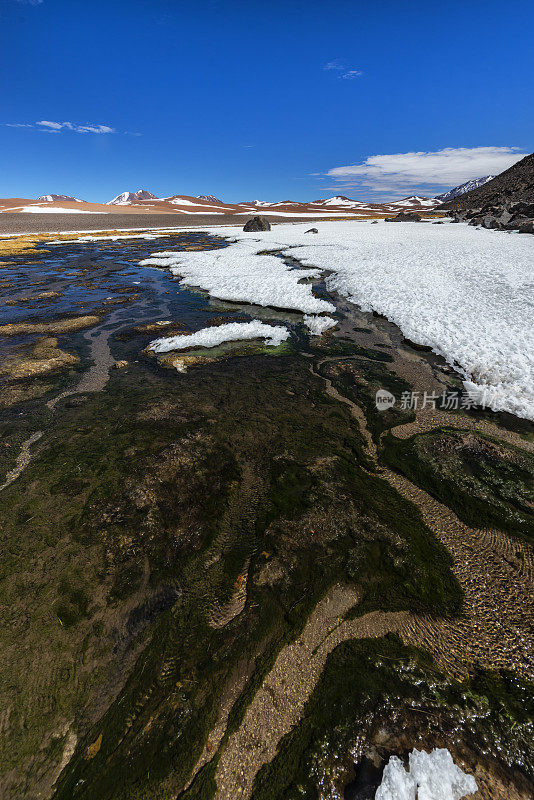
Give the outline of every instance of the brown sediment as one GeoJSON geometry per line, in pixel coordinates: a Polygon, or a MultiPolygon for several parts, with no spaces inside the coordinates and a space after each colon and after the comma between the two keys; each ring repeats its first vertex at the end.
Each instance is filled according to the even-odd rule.
{"type": "Polygon", "coordinates": [[[29,463],[31,459],[30,450],[31,446],[39,440],[43,434],[42,430],[34,433],[22,444],[21,449],[17,458],[15,467],[7,473],[5,481],[0,486],[0,492],[8,486],[17,478],[29,463]]]}
{"type": "Polygon", "coordinates": [[[211,627],[216,628],[221,628],[227,625],[244,610],[246,601],[247,593],[246,589],[248,575],[249,561],[247,561],[243,570],[238,576],[234,585],[234,591],[228,603],[221,605],[217,603],[211,606],[208,612],[208,621],[211,627]]]}

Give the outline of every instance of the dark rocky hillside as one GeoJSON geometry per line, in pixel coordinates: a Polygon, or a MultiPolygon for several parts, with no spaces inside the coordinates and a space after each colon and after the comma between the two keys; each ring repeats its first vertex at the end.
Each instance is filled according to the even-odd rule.
{"type": "Polygon", "coordinates": [[[460,210],[480,208],[491,205],[500,206],[518,201],[525,201],[534,202],[534,152],[523,159],[482,186],[451,200],[439,206],[439,210],[460,210]]]}
{"type": "Polygon", "coordinates": [[[482,186],[467,193],[450,200],[438,207],[438,210],[448,211],[459,222],[466,221],[470,224],[498,230],[517,230],[521,233],[534,234],[534,154],[530,154],[510,168],[482,186]]]}

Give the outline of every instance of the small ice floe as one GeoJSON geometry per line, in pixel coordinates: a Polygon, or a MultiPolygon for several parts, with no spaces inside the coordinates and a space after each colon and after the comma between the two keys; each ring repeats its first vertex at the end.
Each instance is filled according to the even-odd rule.
{"type": "Polygon", "coordinates": [[[455,764],[449,751],[444,748],[436,748],[429,753],[414,749],[409,756],[409,768],[407,772],[399,758],[392,756],[385,768],[381,784],[376,791],[375,800],[459,800],[477,791],[477,785],[473,776],[466,774],[455,764]]]}
{"type": "Polygon", "coordinates": [[[304,315],[304,322],[311,334],[316,336],[320,335],[327,330],[333,327],[337,324],[335,320],[330,317],[326,316],[304,315]]]}
{"type": "Polygon", "coordinates": [[[147,348],[157,353],[161,353],[194,347],[213,347],[229,341],[236,341],[254,339],[264,339],[266,346],[278,346],[290,336],[287,328],[283,326],[274,326],[263,323],[257,320],[245,323],[230,323],[202,329],[190,335],[180,335],[160,338],[152,341],[147,348]]]}

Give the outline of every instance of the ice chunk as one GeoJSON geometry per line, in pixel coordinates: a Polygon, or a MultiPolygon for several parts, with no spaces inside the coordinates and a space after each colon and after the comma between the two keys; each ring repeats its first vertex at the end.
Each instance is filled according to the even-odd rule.
{"type": "Polygon", "coordinates": [[[384,770],[381,784],[378,788],[375,795],[375,800],[415,800],[416,796],[416,785],[414,779],[405,769],[400,759],[392,755],[384,770]]]}
{"type": "Polygon", "coordinates": [[[455,764],[449,751],[444,748],[436,748],[429,753],[414,749],[409,756],[409,765],[410,773],[413,777],[418,788],[417,800],[458,800],[477,791],[477,785],[473,776],[466,774],[455,764]]]}
{"type": "Polygon", "coordinates": [[[268,346],[278,346],[290,336],[287,328],[283,326],[272,326],[256,320],[246,323],[230,323],[202,329],[190,335],[179,335],[155,339],[147,347],[157,353],[163,353],[173,350],[177,350],[200,346],[210,348],[228,341],[235,341],[262,338],[268,346]]]}
{"type": "Polygon", "coordinates": [[[312,335],[320,335],[324,332],[337,324],[335,320],[327,316],[322,316],[304,315],[304,323],[312,335]]]}
{"type": "Polygon", "coordinates": [[[477,785],[473,776],[466,774],[455,764],[449,751],[444,748],[436,748],[429,753],[414,749],[409,756],[409,771],[405,770],[401,762],[396,756],[392,756],[385,768],[381,784],[375,795],[375,800],[458,800],[477,791],[477,785]]]}

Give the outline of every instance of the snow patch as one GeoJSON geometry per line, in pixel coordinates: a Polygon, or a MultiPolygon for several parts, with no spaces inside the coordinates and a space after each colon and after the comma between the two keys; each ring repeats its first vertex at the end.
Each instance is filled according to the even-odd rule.
{"type": "MultiPolygon", "coordinates": [[[[258,256],[257,251],[263,249],[256,238],[241,240],[222,250],[181,252],[168,251],[154,254],[149,258],[139,262],[141,266],[168,267],[174,275],[181,277],[181,285],[202,288],[218,299],[252,303],[257,305],[296,310],[309,314],[335,311],[334,305],[313,295],[311,284],[298,283],[303,278],[319,278],[322,271],[315,269],[296,270],[285,264],[282,259],[273,255],[258,256]]],[[[235,234],[235,229],[230,228],[231,233],[235,234]]]]}
{"type": "Polygon", "coordinates": [[[302,278],[319,278],[325,269],[332,272],[325,280],[327,289],[338,292],[365,310],[374,310],[396,323],[410,340],[430,347],[463,373],[466,390],[490,408],[534,420],[534,307],[532,285],[534,238],[486,230],[475,230],[466,224],[442,225],[403,223],[370,225],[366,222],[321,222],[319,236],[306,235],[306,224],[278,225],[270,232],[244,233],[230,227],[203,229],[235,240],[234,244],[216,251],[157,253],[140,264],[167,267],[188,286],[201,287],[217,298],[297,310],[311,316],[336,310],[332,304],[314,296],[310,285],[299,283],[302,278]],[[257,254],[270,249],[295,257],[308,269],[291,269],[278,256],[257,254]]]}
{"type": "Polygon", "coordinates": [[[409,772],[406,771],[401,761],[396,756],[392,756],[384,770],[382,782],[375,795],[375,800],[458,800],[477,791],[477,784],[472,776],[465,773],[455,764],[449,751],[444,748],[437,748],[428,753],[414,749],[409,756],[409,772]]]}
{"type": "Polygon", "coordinates": [[[106,212],[95,212],[84,210],[67,208],[36,205],[25,206],[10,210],[14,211],[18,211],[21,213],[42,213],[81,214],[89,214],[108,213],[106,212]]]}
{"type": "Polygon", "coordinates": [[[230,323],[202,329],[190,335],[179,335],[156,339],[147,347],[157,353],[161,353],[201,346],[210,348],[229,341],[237,341],[262,338],[267,346],[278,346],[290,336],[287,328],[283,326],[273,326],[255,320],[247,323],[230,323]]]}

